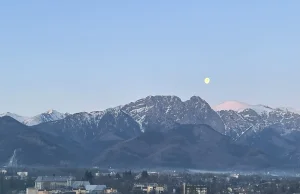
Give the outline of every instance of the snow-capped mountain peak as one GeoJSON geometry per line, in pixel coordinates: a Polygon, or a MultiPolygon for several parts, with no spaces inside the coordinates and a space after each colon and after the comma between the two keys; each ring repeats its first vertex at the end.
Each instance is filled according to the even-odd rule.
{"type": "Polygon", "coordinates": [[[212,107],[215,111],[228,110],[238,111],[246,109],[252,106],[250,105],[249,104],[237,101],[227,101],[225,102],[224,102],[220,104],[213,107],[212,107]]]}
{"type": "Polygon", "coordinates": [[[49,110],[45,113],[50,114],[51,114],[55,111],[52,109],[49,110]]]}
{"type": "Polygon", "coordinates": [[[213,107],[214,110],[216,111],[220,111],[224,110],[227,111],[232,110],[237,112],[241,112],[247,109],[251,109],[258,113],[258,114],[267,113],[276,110],[268,106],[259,104],[260,105],[251,105],[243,102],[235,101],[227,101],[213,107]]]}
{"type": "Polygon", "coordinates": [[[11,117],[16,120],[22,123],[23,122],[27,119],[29,118],[27,117],[22,116],[9,112],[4,113],[0,114],[0,117],[8,116],[11,117]]]}
{"type": "Polygon", "coordinates": [[[37,125],[41,123],[47,122],[54,121],[62,119],[64,119],[68,114],[61,113],[55,110],[51,109],[47,111],[46,112],[35,116],[27,119],[23,121],[23,123],[29,126],[37,125]]]}

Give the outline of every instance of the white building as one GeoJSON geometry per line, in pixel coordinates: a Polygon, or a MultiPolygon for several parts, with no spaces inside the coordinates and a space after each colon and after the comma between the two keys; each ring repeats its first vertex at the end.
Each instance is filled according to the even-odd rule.
{"type": "Polygon", "coordinates": [[[40,176],[36,179],[35,184],[35,188],[40,190],[49,189],[53,190],[56,189],[62,188],[71,187],[73,182],[74,182],[75,178],[76,177],[66,176],[40,176]]]}
{"type": "Polygon", "coordinates": [[[6,174],[7,172],[7,170],[3,169],[1,169],[0,172],[2,174],[6,174]]]}
{"type": "Polygon", "coordinates": [[[35,188],[27,188],[26,190],[26,194],[38,194],[38,190],[35,188]]]}
{"type": "Polygon", "coordinates": [[[23,177],[27,177],[28,176],[28,172],[17,172],[17,175],[23,177]]]}
{"type": "Polygon", "coordinates": [[[17,172],[17,174],[20,178],[21,179],[26,179],[28,176],[28,172],[17,172]]]}

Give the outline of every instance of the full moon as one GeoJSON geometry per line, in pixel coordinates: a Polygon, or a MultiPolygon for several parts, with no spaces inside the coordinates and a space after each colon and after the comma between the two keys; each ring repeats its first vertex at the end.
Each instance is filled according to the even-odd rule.
{"type": "Polygon", "coordinates": [[[205,78],[204,80],[205,84],[209,84],[210,82],[210,78],[205,78]]]}

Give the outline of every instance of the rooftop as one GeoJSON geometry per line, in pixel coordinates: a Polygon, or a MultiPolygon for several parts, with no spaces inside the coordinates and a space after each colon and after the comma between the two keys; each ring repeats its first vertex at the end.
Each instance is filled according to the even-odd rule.
{"type": "Polygon", "coordinates": [[[87,185],[85,186],[86,190],[91,191],[101,191],[105,189],[106,187],[106,185],[87,185]]]}
{"type": "Polygon", "coordinates": [[[66,182],[70,180],[74,180],[75,178],[76,177],[68,176],[41,176],[37,177],[37,178],[35,182],[66,182]]]}
{"type": "Polygon", "coordinates": [[[88,181],[76,181],[72,184],[72,188],[75,189],[82,187],[85,187],[86,185],[90,185],[90,182],[88,181]]]}

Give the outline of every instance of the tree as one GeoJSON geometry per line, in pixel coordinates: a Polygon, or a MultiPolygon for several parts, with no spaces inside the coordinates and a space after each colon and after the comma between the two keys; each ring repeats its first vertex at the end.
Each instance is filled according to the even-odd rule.
{"type": "Polygon", "coordinates": [[[12,176],[9,181],[9,185],[10,189],[14,189],[15,185],[15,181],[13,176],[12,176]]]}
{"type": "Polygon", "coordinates": [[[92,172],[87,170],[85,173],[84,178],[85,181],[89,181],[91,185],[92,183],[93,185],[93,180],[94,176],[93,176],[92,172]]]}
{"type": "Polygon", "coordinates": [[[147,171],[143,171],[141,175],[142,178],[145,179],[149,177],[148,172],[147,171]]]}
{"type": "Polygon", "coordinates": [[[116,179],[121,179],[121,177],[119,173],[116,174],[116,179]]]}
{"type": "Polygon", "coordinates": [[[0,175],[0,193],[4,193],[4,177],[2,173],[0,175]]]}
{"type": "Polygon", "coordinates": [[[133,179],[133,176],[131,171],[126,171],[124,172],[123,173],[123,178],[129,180],[133,179]]]}

